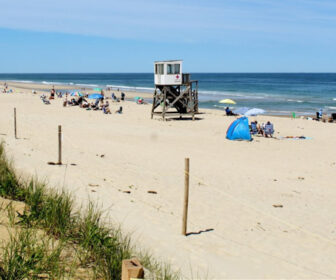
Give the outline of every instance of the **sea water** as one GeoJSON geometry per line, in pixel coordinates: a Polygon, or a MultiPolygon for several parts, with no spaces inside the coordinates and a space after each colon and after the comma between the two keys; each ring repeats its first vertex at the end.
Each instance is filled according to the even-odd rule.
{"type": "MultiPolygon", "coordinates": [[[[237,104],[230,107],[233,109],[241,107],[260,108],[265,110],[269,114],[274,114],[285,115],[294,112],[299,115],[302,114],[313,114],[321,108],[327,113],[336,112],[336,73],[255,73],[191,73],[192,80],[199,80],[199,106],[205,108],[209,108],[224,109],[225,105],[219,103],[218,100],[229,98],[234,100],[237,104]]],[[[62,84],[77,85],[79,89],[83,87],[108,87],[141,92],[153,92],[154,88],[154,78],[152,73],[115,73],[77,74],[0,74],[0,80],[7,80],[27,82],[36,82],[45,84],[47,89],[53,85],[62,84]]]]}

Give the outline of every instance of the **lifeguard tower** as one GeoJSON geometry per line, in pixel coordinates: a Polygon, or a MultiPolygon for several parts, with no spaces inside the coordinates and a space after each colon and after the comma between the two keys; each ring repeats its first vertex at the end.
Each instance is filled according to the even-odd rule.
{"type": "Polygon", "coordinates": [[[166,61],[156,61],[154,64],[154,77],[155,89],[153,97],[153,102],[151,116],[152,120],[154,115],[161,115],[163,120],[168,116],[179,115],[181,119],[183,115],[191,115],[193,120],[195,119],[195,114],[198,113],[198,81],[190,81],[190,74],[183,74],[182,69],[182,60],[168,60],[166,61]]]}

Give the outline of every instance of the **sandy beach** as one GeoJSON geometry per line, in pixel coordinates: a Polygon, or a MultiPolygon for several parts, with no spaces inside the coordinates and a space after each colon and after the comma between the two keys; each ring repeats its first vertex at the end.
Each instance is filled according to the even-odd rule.
{"type": "MultiPolygon", "coordinates": [[[[46,181],[50,187],[67,190],[74,194],[77,203],[85,205],[91,200],[101,208],[112,223],[120,225],[124,232],[132,234],[132,240],[137,247],[148,249],[158,259],[172,264],[173,269],[181,269],[183,279],[266,279],[284,278],[297,279],[326,279],[336,278],[336,188],[336,151],[335,146],[336,124],[307,120],[265,116],[251,117],[261,123],[270,120],[274,125],[276,139],[257,137],[251,142],[230,141],[225,139],[227,127],[236,117],[227,117],[223,111],[201,109],[197,120],[173,120],[164,122],[158,119],[150,120],[151,104],[139,105],[132,101],[111,104],[112,115],[105,115],[100,111],[87,111],[78,107],[62,107],[62,99],[51,100],[51,105],[44,105],[39,97],[48,86],[39,84],[9,83],[9,87],[15,92],[10,94],[0,93],[0,137],[17,170],[23,177],[36,176],[46,181]],[[181,235],[184,186],[184,161],[185,157],[190,157],[190,192],[188,226],[188,237],[181,235]],[[58,160],[58,125],[62,125],[63,135],[63,166],[54,166],[46,164],[58,160]],[[14,139],[13,107],[17,109],[17,127],[18,139],[14,139]],[[287,136],[307,136],[309,140],[279,139],[287,136]],[[124,114],[114,114],[121,104],[124,114]]],[[[126,97],[130,99],[136,95],[151,98],[147,93],[126,92],[126,97]]],[[[56,89],[70,89],[70,86],[55,86],[56,89]]]]}

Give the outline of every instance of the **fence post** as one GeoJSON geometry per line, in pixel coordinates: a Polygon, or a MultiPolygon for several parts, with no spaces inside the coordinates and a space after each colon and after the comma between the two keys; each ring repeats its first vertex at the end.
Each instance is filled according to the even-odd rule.
{"type": "Polygon", "coordinates": [[[16,113],[16,108],[14,108],[14,131],[15,139],[17,139],[17,128],[16,113]]]}
{"type": "Polygon", "coordinates": [[[185,158],[185,181],[184,200],[184,204],[183,215],[182,234],[186,236],[187,234],[187,227],[188,209],[189,191],[189,158],[185,158]]]}
{"type": "Polygon", "coordinates": [[[62,165],[62,128],[60,124],[58,127],[58,164],[61,165],[62,165]]]}

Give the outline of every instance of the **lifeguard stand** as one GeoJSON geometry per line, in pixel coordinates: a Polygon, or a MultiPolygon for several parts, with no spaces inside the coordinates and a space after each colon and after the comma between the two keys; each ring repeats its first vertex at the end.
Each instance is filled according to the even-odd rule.
{"type": "Polygon", "coordinates": [[[198,81],[190,81],[190,74],[183,74],[182,69],[182,60],[168,60],[166,61],[156,61],[154,64],[154,77],[155,89],[153,97],[153,102],[151,116],[152,120],[155,114],[161,115],[163,120],[165,120],[167,116],[178,115],[182,118],[182,115],[191,115],[193,120],[195,119],[195,114],[198,113],[198,81]],[[157,109],[161,107],[161,110],[157,109]]]}

